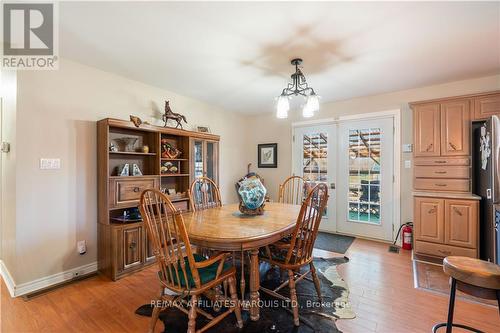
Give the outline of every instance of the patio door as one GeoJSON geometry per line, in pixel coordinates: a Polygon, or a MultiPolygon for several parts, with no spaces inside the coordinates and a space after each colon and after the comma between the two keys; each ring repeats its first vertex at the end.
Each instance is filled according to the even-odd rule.
{"type": "Polygon", "coordinates": [[[343,233],[389,241],[393,240],[392,233],[394,214],[393,182],[394,178],[394,132],[393,117],[366,120],[353,120],[340,122],[338,132],[338,166],[337,207],[337,231],[343,233]]]}
{"type": "Polygon", "coordinates": [[[310,188],[319,183],[324,183],[328,184],[329,190],[329,199],[327,208],[322,222],[320,226],[320,230],[334,232],[336,228],[335,221],[336,211],[335,207],[336,197],[335,193],[336,171],[336,123],[316,126],[300,127],[294,128],[294,134],[293,149],[294,155],[293,174],[301,176],[305,178],[307,187],[310,188]]]}

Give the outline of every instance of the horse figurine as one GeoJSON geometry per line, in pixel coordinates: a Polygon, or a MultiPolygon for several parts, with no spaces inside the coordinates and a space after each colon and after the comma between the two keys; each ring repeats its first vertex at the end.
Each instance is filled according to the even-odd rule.
{"type": "Polygon", "coordinates": [[[187,125],[187,121],[185,117],[185,116],[178,113],[174,113],[171,109],[169,105],[169,101],[165,101],[165,112],[162,117],[162,120],[165,122],[164,127],[167,127],[167,123],[168,119],[171,119],[177,122],[176,127],[174,128],[178,128],[180,126],[181,129],[183,129],[181,122],[182,121],[184,121],[187,125]]]}

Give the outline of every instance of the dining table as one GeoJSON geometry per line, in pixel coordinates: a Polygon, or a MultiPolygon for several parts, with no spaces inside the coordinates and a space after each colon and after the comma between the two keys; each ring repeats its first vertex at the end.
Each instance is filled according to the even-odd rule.
{"type": "MultiPolygon", "coordinates": [[[[250,255],[250,285],[249,302],[250,319],[254,321],[259,320],[260,312],[260,300],[259,291],[260,287],[259,264],[259,248],[272,244],[292,233],[302,206],[282,203],[266,202],[263,215],[247,215],[240,213],[238,204],[230,204],[217,207],[183,214],[184,223],[191,243],[197,246],[214,250],[233,252],[239,251],[243,254],[246,250],[250,255]]],[[[242,291],[242,298],[244,298],[245,282],[243,273],[239,284],[242,291]]],[[[242,254],[242,266],[245,261],[242,254]]]]}

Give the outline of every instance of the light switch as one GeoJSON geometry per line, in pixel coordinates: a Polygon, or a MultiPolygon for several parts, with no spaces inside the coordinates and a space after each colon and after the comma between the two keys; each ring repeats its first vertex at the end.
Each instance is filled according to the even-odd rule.
{"type": "Polygon", "coordinates": [[[58,158],[41,158],[40,161],[40,169],[45,170],[56,169],[60,169],[61,165],[60,159],[58,158]]]}
{"type": "Polygon", "coordinates": [[[407,169],[411,168],[411,160],[405,160],[404,163],[404,167],[407,169]]]}
{"type": "Polygon", "coordinates": [[[402,147],[402,152],[405,153],[411,153],[413,150],[413,144],[403,144],[402,147]]]}

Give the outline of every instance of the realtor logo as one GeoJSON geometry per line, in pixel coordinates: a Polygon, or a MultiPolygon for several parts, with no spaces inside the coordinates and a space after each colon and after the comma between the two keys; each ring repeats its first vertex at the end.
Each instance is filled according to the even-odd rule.
{"type": "Polygon", "coordinates": [[[55,7],[55,3],[4,3],[2,7],[3,11],[2,15],[3,19],[3,55],[1,63],[4,69],[10,68],[15,69],[57,69],[57,33],[55,7]]]}

